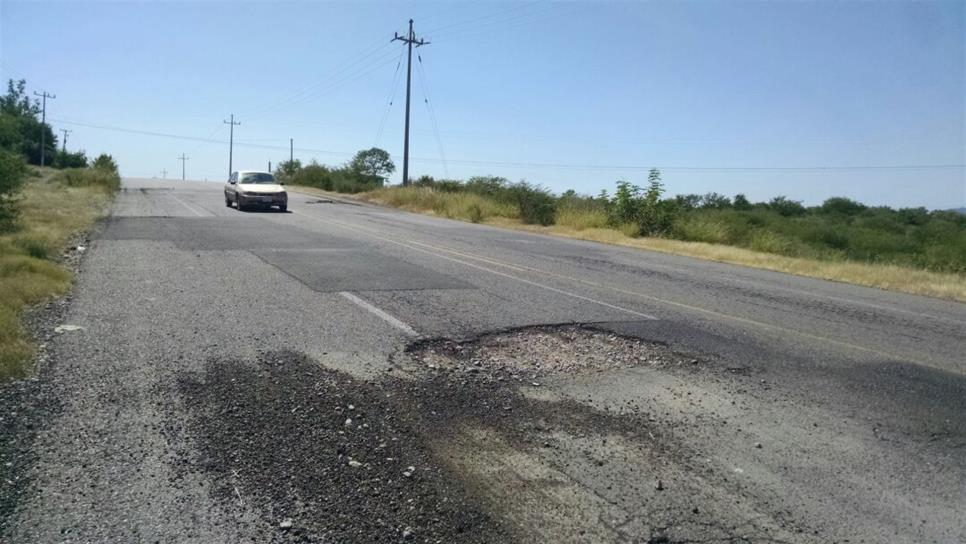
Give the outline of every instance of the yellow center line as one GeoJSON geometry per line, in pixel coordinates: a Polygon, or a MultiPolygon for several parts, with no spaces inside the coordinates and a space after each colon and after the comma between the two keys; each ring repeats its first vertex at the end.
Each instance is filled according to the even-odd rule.
{"type": "Polygon", "coordinates": [[[756,320],[724,313],[635,291],[628,290],[583,279],[531,267],[505,262],[500,260],[464,252],[445,247],[403,238],[406,243],[383,236],[376,231],[355,224],[351,224],[329,218],[325,219],[298,212],[293,212],[304,217],[331,224],[353,232],[361,232],[371,237],[434,255],[446,259],[529,283],[534,283],[524,279],[511,276],[445,256],[416,246],[463,257],[522,272],[529,272],[539,274],[636,297],[728,320],[801,337],[893,359],[903,360],[932,368],[949,371],[950,369],[930,362],[852,343],[756,320]]]}

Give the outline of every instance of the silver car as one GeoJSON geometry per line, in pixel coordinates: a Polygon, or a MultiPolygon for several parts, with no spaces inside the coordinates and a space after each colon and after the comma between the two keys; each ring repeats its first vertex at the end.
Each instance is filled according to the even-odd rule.
{"type": "Polygon", "coordinates": [[[287,194],[282,186],[271,173],[258,171],[239,171],[231,174],[224,190],[225,203],[228,208],[234,203],[239,211],[243,211],[250,208],[260,207],[264,208],[277,207],[280,212],[285,212],[287,208],[287,194]]]}

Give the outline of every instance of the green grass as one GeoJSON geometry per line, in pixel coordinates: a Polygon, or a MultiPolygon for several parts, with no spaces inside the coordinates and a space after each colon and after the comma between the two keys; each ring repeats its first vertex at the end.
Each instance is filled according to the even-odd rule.
{"type": "Polygon", "coordinates": [[[64,294],[69,289],[72,279],[70,272],[54,259],[60,255],[71,236],[87,229],[100,217],[106,214],[114,193],[113,177],[98,173],[87,173],[64,171],[56,172],[46,169],[38,176],[31,176],[21,192],[19,201],[20,217],[18,227],[15,231],[0,235],[0,381],[23,376],[28,372],[34,349],[26,335],[21,322],[21,314],[24,308],[64,294]]]}

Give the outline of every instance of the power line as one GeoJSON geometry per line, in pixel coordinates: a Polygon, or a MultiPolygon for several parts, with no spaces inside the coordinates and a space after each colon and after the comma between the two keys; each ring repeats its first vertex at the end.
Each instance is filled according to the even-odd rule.
{"type": "Polygon", "coordinates": [[[397,34],[392,41],[400,41],[406,44],[408,49],[407,66],[407,75],[406,98],[404,144],[403,171],[402,183],[405,186],[409,184],[408,171],[409,173],[409,145],[410,111],[411,80],[412,64],[412,49],[415,44],[417,48],[430,43],[416,38],[413,29],[413,19],[409,19],[409,29],[406,37],[402,37],[397,34]]]}
{"type": "Polygon", "coordinates": [[[424,32],[428,35],[442,31],[454,29],[461,27],[475,26],[482,21],[495,17],[506,15],[508,13],[531,7],[541,3],[538,1],[533,2],[517,4],[508,9],[490,13],[477,17],[449,24],[431,28],[424,32]]]}
{"type": "Polygon", "coordinates": [[[342,85],[350,83],[374,72],[390,64],[396,55],[393,52],[391,55],[379,57],[374,62],[362,65],[338,79],[327,82],[329,84],[313,92],[277,105],[263,110],[248,118],[252,120],[260,119],[283,109],[293,107],[302,103],[316,99],[340,88],[342,85]]]}
{"type": "MultiPolygon", "coordinates": [[[[493,35],[492,27],[499,26],[503,30],[530,24],[537,21],[541,21],[561,15],[567,11],[559,9],[557,4],[546,4],[539,9],[507,17],[500,18],[474,25],[470,28],[449,28],[438,33],[432,33],[433,40],[443,39],[473,37],[481,35],[493,35]]],[[[538,4],[535,1],[532,5],[538,4]]]]}
{"type": "Polygon", "coordinates": [[[401,49],[399,55],[396,68],[393,77],[387,105],[381,117],[373,147],[378,147],[379,142],[381,139],[388,116],[394,101],[399,78],[402,56],[405,51],[401,49]]]}
{"type": "Polygon", "coordinates": [[[417,54],[418,64],[418,73],[420,77],[420,84],[424,97],[424,101],[432,126],[434,134],[438,147],[444,171],[445,176],[449,178],[449,173],[447,164],[434,107],[430,101],[428,96],[429,92],[428,87],[428,83],[421,55],[417,54]]]}
{"type": "MultiPolygon", "coordinates": [[[[795,166],[703,166],[659,165],[629,165],[506,161],[496,161],[448,158],[447,162],[457,164],[533,168],[561,168],[587,170],[635,170],[646,171],[652,168],[671,171],[714,172],[793,172],[816,171],[871,171],[894,170],[939,170],[966,169],[966,163],[907,164],[891,165],[817,165],[795,166]]],[[[54,122],[97,129],[189,141],[206,141],[205,138],[87,123],[54,119],[54,122]]],[[[301,152],[342,156],[352,156],[354,152],[318,149],[314,148],[294,148],[301,152]]],[[[263,149],[288,150],[289,146],[277,146],[244,142],[237,142],[239,146],[263,149]]],[[[440,159],[425,157],[410,157],[415,161],[440,163],[440,159]]],[[[224,144],[229,142],[222,140],[214,140],[214,142],[224,144]]]]}
{"type": "Polygon", "coordinates": [[[378,54],[390,45],[384,38],[380,38],[366,47],[362,53],[350,57],[338,65],[328,74],[320,80],[304,87],[294,93],[271,104],[242,113],[241,116],[251,119],[262,116],[264,112],[270,110],[274,111],[291,103],[299,100],[320,88],[331,83],[332,78],[355,67],[368,58],[378,54]]]}

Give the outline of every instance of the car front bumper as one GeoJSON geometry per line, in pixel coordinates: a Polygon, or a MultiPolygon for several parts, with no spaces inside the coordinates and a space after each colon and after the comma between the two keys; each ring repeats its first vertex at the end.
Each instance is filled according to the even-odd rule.
{"type": "Polygon", "coordinates": [[[287,205],[287,194],[269,194],[265,195],[259,194],[246,194],[244,195],[237,195],[237,201],[246,205],[279,206],[283,206],[287,205]]]}

